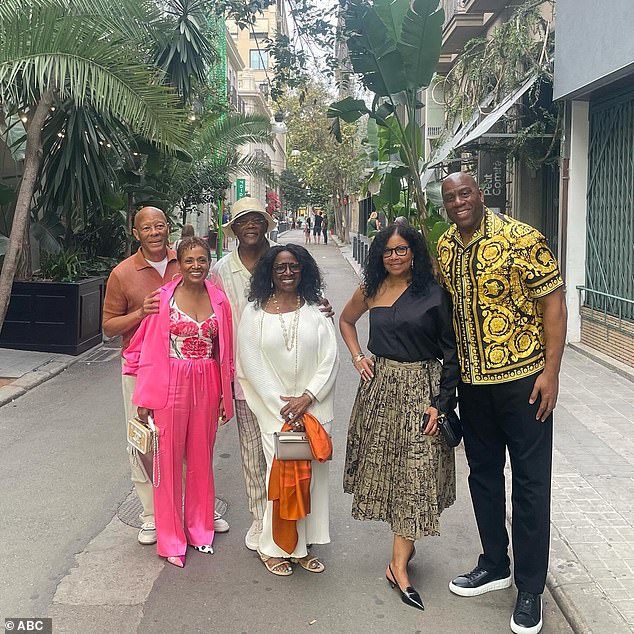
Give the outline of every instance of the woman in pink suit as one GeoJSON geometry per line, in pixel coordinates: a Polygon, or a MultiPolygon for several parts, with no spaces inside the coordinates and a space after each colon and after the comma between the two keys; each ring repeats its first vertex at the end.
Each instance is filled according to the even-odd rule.
{"type": "Polygon", "coordinates": [[[182,239],[178,247],[177,256],[182,275],[160,289],[158,311],[144,319],[125,353],[124,373],[138,376],[133,398],[140,419],[146,421],[152,415],[159,435],[158,456],[154,457],[153,475],[158,554],[174,565],[184,568],[187,545],[202,552],[213,553],[214,521],[214,488],[212,456],[218,422],[233,417],[231,382],[233,377],[233,343],[230,305],[224,293],[206,279],[210,268],[210,253],[206,242],[196,237],[182,239]],[[186,462],[184,522],[182,514],[182,472],[185,457],[186,462]]]}

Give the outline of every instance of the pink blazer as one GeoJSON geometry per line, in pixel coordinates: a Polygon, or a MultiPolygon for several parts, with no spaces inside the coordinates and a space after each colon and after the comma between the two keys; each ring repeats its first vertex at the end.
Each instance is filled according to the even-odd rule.
{"type": "MultiPolygon", "coordinates": [[[[170,375],[169,350],[169,302],[181,278],[180,276],[160,288],[159,312],[144,318],[124,354],[123,374],[137,376],[133,401],[135,405],[155,410],[163,409],[167,404],[170,375]]],[[[233,417],[232,383],[234,372],[232,322],[230,305],[226,294],[206,279],[205,284],[213,309],[218,321],[219,361],[221,381],[221,387],[226,419],[233,417]]]]}

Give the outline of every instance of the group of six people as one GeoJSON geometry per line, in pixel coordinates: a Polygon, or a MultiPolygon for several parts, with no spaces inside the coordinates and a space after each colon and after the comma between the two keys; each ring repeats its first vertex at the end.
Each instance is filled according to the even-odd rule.
{"type": "MultiPolygon", "coordinates": [[[[460,596],[474,596],[512,584],[506,527],[504,466],[508,449],[512,470],[514,576],[519,595],[511,620],[512,631],[535,634],[542,628],[541,599],[548,565],[552,427],[565,334],[566,315],[562,281],[556,261],[539,231],[485,207],[483,194],[472,177],[460,171],[443,181],[444,206],[453,226],[439,239],[436,274],[423,236],[403,222],[378,231],[369,250],[362,281],[342,311],[338,326],[360,380],[349,424],[343,480],[344,491],[353,495],[352,514],[355,519],[385,521],[393,533],[392,555],[384,574],[406,604],[423,610],[423,601],[410,582],[408,571],[416,539],[439,534],[439,516],[456,498],[454,451],[438,432],[439,417],[459,407],[469,471],[469,485],[483,551],[474,569],[451,580],[449,589],[460,596]],[[359,341],[355,324],[367,310],[369,318],[368,356],[359,341]]],[[[167,248],[168,226],[162,210],[148,206],[137,212],[133,232],[140,244],[139,251],[116,267],[109,278],[104,309],[105,335],[123,337],[123,389],[126,417],[154,418],[159,448],[153,459],[130,449],[132,478],[143,507],[139,543],[157,543],[158,555],[183,568],[187,547],[211,554],[214,533],[229,530],[227,522],[214,511],[213,449],[217,426],[236,416],[249,509],[253,519],[244,541],[273,575],[291,576],[294,564],[319,574],[326,565],[310,551],[311,545],[329,543],[328,458],[339,357],[332,308],[323,295],[323,277],[312,255],[302,245],[277,245],[266,238],[275,223],[259,200],[244,198],[235,203],[225,230],[237,239],[237,247],[212,266],[207,242],[195,237],[182,238],[175,253],[167,248]],[[276,433],[300,428],[306,431],[318,460],[280,461],[275,454],[276,433]]]]}

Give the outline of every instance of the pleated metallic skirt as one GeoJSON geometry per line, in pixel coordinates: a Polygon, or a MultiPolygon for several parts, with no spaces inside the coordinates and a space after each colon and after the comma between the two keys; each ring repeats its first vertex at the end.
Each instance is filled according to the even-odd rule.
{"type": "Polygon", "coordinates": [[[353,495],[352,516],[356,519],[388,522],[394,533],[410,540],[416,540],[427,535],[439,535],[439,517],[442,511],[453,503],[456,495],[454,450],[448,447],[440,435],[428,437],[422,433],[421,418],[430,403],[429,375],[435,393],[437,393],[442,366],[437,360],[419,362],[403,363],[378,357],[375,361],[375,377],[369,384],[360,383],[352,410],[348,434],[344,478],[344,491],[353,495]]]}

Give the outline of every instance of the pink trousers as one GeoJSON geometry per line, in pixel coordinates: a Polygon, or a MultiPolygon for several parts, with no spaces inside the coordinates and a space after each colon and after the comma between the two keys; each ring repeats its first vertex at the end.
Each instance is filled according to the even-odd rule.
{"type": "Polygon", "coordinates": [[[214,359],[184,360],[170,358],[170,382],[167,408],[154,411],[154,419],[159,432],[159,459],[154,461],[154,479],[156,483],[160,471],[160,483],[154,490],[154,504],[158,554],[163,557],[185,555],[188,543],[193,546],[211,545],[214,537],[214,509],[215,497],[213,473],[213,448],[216,436],[219,402],[221,393],[219,367],[214,359]],[[184,517],[182,500],[183,464],[186,457],[184,517]]]}

